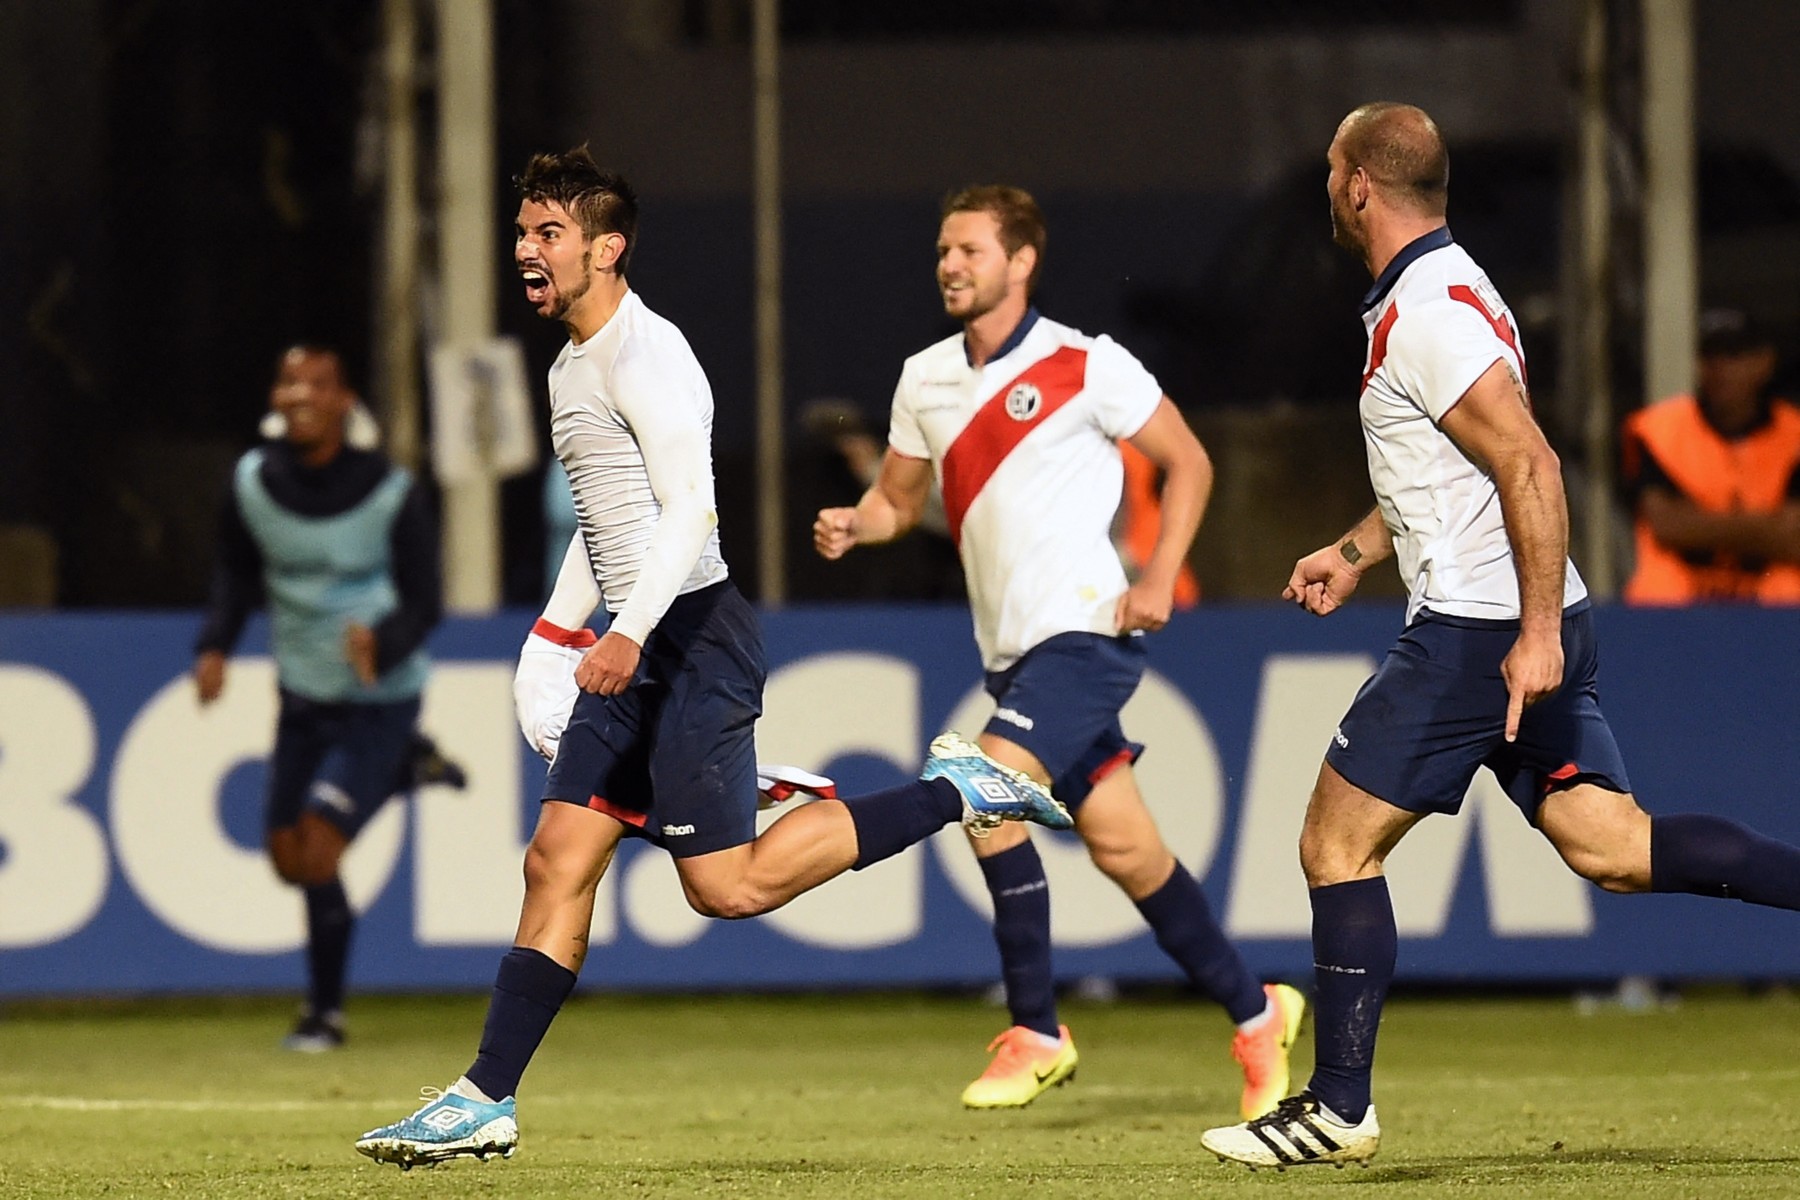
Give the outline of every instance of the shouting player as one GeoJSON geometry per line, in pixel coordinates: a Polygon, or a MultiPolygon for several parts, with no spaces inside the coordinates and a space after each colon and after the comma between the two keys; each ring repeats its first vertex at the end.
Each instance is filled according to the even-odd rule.
{"type": "Polygon", "coordinates": [[[793,811],[756,836],[757,784],[752,731],[760,713],[765,666],[756,615],[730,582],[719,551],[710,442],[712,399],[707,378],[678,328],[649,309],[626,280],[638,213],[633,189],[582,151],[533,157],[521,178],[515,256],[527,299],[541,316],[563,322],[571,338],[550,372],[551,438],[571,481],[586,562],[612,615],[609,629],[585,651],[575,677],[583,690],[562,733],[525,863],[526,893],[515,945],[500,963],[478,1055],[448,1090],[428,1089],[417,1113],[359,1138],[360,1152],[401,1166],[513,1151],[517,1141],[514,1092],[531,1057],[575,984],[586,950],[597,885],[624,835],[643,835],[667,847],[690,905],[710,917],[741,918],[766,912],[842,872],[879,862],[958,820],[984,827],[1022,818],[1066,828],[1069,814],[1043,789],[952,733],[938,737],[919,781],[849,802],[825,798],[793,811]]]}

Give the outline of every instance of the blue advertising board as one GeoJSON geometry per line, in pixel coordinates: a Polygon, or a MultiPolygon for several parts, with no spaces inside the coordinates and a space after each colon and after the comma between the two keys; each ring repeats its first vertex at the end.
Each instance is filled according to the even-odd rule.
{"type": "MultiPolygon", "coordinates": [[[[302,977],[299,895],[276,880],[261,851],[261,793],[274,719],[274,680],[263,627],[253,624],[219,703],[200,708],[187,675],[195,615],[0,615],[0,995],[292,989],[302,977]]],[[[1307,794],[1338,716],[1400,627],[1399,610],[1370,604],[1318,621],[1287,607],[1209,608],[1182,616],[1151,640],[1151,673],[1126,712],[1127,729],[1150,746],[1139,775],[1160,826],[1256,969],[1274,978],[1309,975],[1308,905],[1294,850],[1307,794]]],[[[1390,859],[1403,979],[1471,982],[1594,979],[1618,976],[1800,978],[1800,931],[1794,915],[1690,897],[1612,897],[1573,877],[1482,772],[1459,818],[1424,821],[1390,859]]],[[[511,711],[511,664],[531,613],[451,620],[438,630],[423,724],[471,774],[466,792],[435,788],[383,810],[346,859],[346,883],[362,914],[352,967],[357,987],[394,990],[484,988],[516,925],[521,861],[544,769],[519,736],[511,711]]],[[[585,987],[632,989],[964,984],[992,981],[997,970],[980,870],[954,827],[897,858],[835,881],[764,918],[727,924],[691,913],[662,852],[630,842],[599,889],[585,987]]],[[[1800,612],[1601,610],[1602,698],[1647,809],[1728,814],[1785,840],[1800,841],[1800,612]]],[[[828,772],[852,795],[911,777],[940,727],[980,728],[988,711],[965,610],[845,607],[785,610],[764,619],[771,670],[758,756],[828,772]]],[[[1089,864],[1077,840],[1037,832],[1051,884],[1058,974],[1174,978],[1131,904],[1089,864]]]]}

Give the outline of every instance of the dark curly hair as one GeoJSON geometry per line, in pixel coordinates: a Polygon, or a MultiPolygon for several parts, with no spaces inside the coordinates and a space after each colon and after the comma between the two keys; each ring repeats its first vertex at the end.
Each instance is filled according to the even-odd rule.
{"type": "Polygon", "coordinates": [[[615,266],[619,277],[625,277],[636,239],[638,207],[636,192],[623,176],[600,168],[585,145],[563,153],[540,153],[532,156],[522,173],[513,180],[521,199],[543,203],[555,202],[577,220],[589,241],[611,232],[623,236],[626,244],[615,266]]]}

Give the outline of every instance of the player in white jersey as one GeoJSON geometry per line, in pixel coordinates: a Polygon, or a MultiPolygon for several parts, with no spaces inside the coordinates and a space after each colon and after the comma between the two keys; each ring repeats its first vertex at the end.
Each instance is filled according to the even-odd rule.
{"type": "MultiPolygon", "coordinates": [[[[1144,747],[1126,739],[1118,717],[1145,670],[1142,634],[1169,621],[1177,576],[1202,517],[1213,474],[1206,453],[1172,402],[1132,355],[1107,337],[1094,338],[1040,316],[1029,300],[1042,265],[1045,225],[1033,198],[1018,188],[990,185],[955,193],[945,202],[938,241],[938,281],[946,310],[965,330],[907,359],[894,399],[889,444],[879,477],[855,508],[824,509],[815,523],[815,545],[826,558],[900,536],[916,524],[936,475],[966,575],[988,690],[999,706],[980,740],[988,754],[1046,784],[1070,810],[1095,863],[1134,900],[1163,948],[1239,1025],[1232,1049],[1246,1074],[1240,1106],[1248,1117],[1268,1110],[1287,1090],[1287,1056],[1305,1005],[1294,988],[1261,985],[1220,930],[1198,882],[1168,851],[1137,789],[1132,765],[1144,747]],[[1129,585],[1109,535],[1124,477],[1117,439],[1129,440],[1166,474],[1159,539],[1138,583],[1129,585]]],[[[1020,1107],[1073,1075],[1078,1058],[1069,1030],[1057,1021],[1050,950],[1049,901],[1042,864],[1029,838],[1016,825],[972,841],[990,891],[1012,1025],[993,1042],[990,1067],[962,1095],[970,1108],[1020,1107]]]]}
{"type": "Polygon", "coordinates": [[[1309,803],[1299,848],[1313,908],[1316,1067],[1308,1088],[1262,1118],[1205,1132],[1202,1144],[1222,1158],[1257,1166],[1369,1162],[1381,1140],[1370,1088],[1376,1033],[1396,957],[1396,927],[1383,872],[1386,855],[1428,812],[1455,813],[1477,769],[1485,765],[1574,871],[1611,892],[1686,892],[1800,909],[1800,851],[1720,817],[1694,814],[1651,817],[1638,806],[1598,699],[1595,643],[1585,589],[1567,558],[1567,514],[1559,463],[1532,416],[1517,324],[1484,273],[1454,242],[1446,224],[1449,159],[1436,123],[1414,106],[1378,102],[1355,109],[1341,124],[1328,151],[1330,210],[1338,243],[1361,256],[1376,282],[1363,302],[1370,347],[1361,390],[1361,417],[1377,507],[1341,539],[1298,561],[1283,596],[1320,616],[1336,611],[1372,564],[1395,555],[1409,590],[1408,625],[1374,676],[1362,688],[1333,738],[1309,803]]]}
{"type": "MultiPolygon", "coordinates": [[[[571,338],[551,374],[553,441],[573,488],[581,535],[564,568],[597,579],[613,620],[574,668],[580,688],[559,738],[535,832],[525,854],[525,898],[514,946],[500,963],[477,1058],[448,1090],[426,1089],[426,1103],[410,1117],[362,1135],[359,1152],[406,1167],[462,1156],[510,1155],[518,1142],[514,1096],[520,1077],[574,984],[586,951],[597,886],[623,836],[644,836],[669,850],[690,905],[710,917],[739,918],[765,913],[833,876],[883,860],[958,820],[984,827],[1021,819],[1067,828],[1071,818],[1046,790],[952,734],[937,738],[919,781],[851,801],[823,798],[791,812],[757,837],[758,780],[752,739],[766,673],[756,615],[731,584],[718,550],[710,442],[712,399],[707,379],[678,329],[646,307],[626,282],[636,227],[636,197],[624,179],[605,173],[582,151],[534,157],[521,177],[515,255],[527,298],[541,315],[564,323],[571,338]]],[[[577,604],[565,641],[581,641],[572,627],[588,614],[577,604]]]]}

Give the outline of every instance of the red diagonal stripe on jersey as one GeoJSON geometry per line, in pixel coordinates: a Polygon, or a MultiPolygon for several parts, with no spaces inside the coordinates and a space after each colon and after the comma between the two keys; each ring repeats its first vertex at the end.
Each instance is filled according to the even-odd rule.
{"type": "Polygon", "coordinates": [[[1369,358],[1367,366],[1362,378],[1361,390],[1365,390],[1373,376],[1383,364],[1387,354],[1389,337],[1398,315],[1398,307],[1397,302],[1390,305],[1380,318],[1370,336],[1369,358]]]}
{"type": "Polygon", "coordinates": [[[1514,329],[1505,316],[1491,313],[1473,289],[1466,285],[1452,285],[1448,290],[1449,298],[1469,305],[1477,310],[1493,329],[1495,333],[1511,350],[1520,368],[1521,382],[1528,384],[1524,357],[1514,329]]]}
{"type": "Polygon", "coordinates": [[[996,469],[1029,433],[1083,389],[1087,350],[1067,345],[1028,368],[997,391],[977,411],[946,452],[942,468],[942,491],[951,537],[960,544],[960,530],[964,516],[996,469]],[[1027,420],[1016,419],[1007,412],[1006,397],[1017,387],[1028,384],[1037,388],[1041,398],[1038,410],[1027,420]]]}

